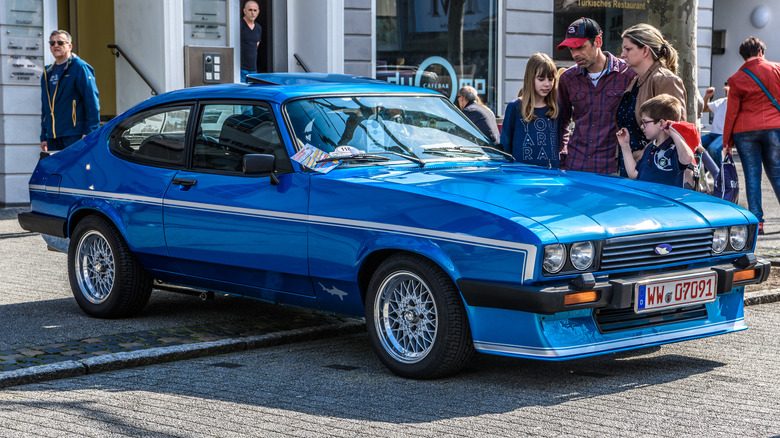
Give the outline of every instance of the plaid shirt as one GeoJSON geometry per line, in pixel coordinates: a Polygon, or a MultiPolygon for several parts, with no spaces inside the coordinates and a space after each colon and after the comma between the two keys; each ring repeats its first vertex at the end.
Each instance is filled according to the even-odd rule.
{"type": "Polygon", "coordinates": [[[618,171],[615,114],[621,98],[629,83],[636,75],[625,63],[608,52],[603,52],[607,56],[608,70],[604,76],[600,78],[597,85],[593,85],[585,70],[576,65],[567,69],[560,75],[558,102],[560,110],[560,124],[562,147],[567,147],[568,153],[560,168],[604,174],[612,174],[618,171]],[[572,119],[575,124],[573,133],[569,136],[567,129],[572,119]]]}

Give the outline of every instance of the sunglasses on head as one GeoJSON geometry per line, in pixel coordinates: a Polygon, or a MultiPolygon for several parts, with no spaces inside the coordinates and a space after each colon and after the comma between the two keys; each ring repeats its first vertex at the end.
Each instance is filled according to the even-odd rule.
{"type": "Polygon", "coordinates": [[[49,41],[50,46],[54,46],[57,45],[62,46],[69,43],[66,41],[59,40],[57,41],[49,41]]]}

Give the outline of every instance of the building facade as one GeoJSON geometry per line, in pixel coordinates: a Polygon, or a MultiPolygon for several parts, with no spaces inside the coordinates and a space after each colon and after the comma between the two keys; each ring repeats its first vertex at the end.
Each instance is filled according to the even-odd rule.
{"type": "MultiPolygon", "coordinates": [[[[660,14],[668,0],[258,0],[263,38],[258,54],[258,71],[310,71],[351,74],[432,88],[453,99],[458,87],[472,84],[479,92],[482,100],[499,115],[521,89],[526,61],[534,52],[550,53],[561,67],[572,65],[568,52],[555,50],[567,25],[581,16],[593,17],[602,25],[606,49],[619,55],[622,29],[660,14]]],[[[0,13],[0,206],[28,204],[27,182],[39,155],[40,112],[40,78],[43,66],[53,61],[46,42],[52,29],[66,29],[74,36],[74,51],[94,67],[100,92],[101,118],[107,120],[156,93],[192,86],[238,81],[240,37],[238,27],[244,0],[4,0],[0,13]]],[[[745,37],[756,36],[768,43],[767,58],[780,60],[780,35],[769,32],[774,20],[768,0],[686,0],[697,18],[697,82],[700,93],[709,85],[719,86],[743,64],[736,50],[745,37]]]]}

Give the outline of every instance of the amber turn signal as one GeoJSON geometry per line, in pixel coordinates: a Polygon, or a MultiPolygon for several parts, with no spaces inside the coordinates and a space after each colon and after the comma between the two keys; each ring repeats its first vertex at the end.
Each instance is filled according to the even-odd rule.
{"type": "Polygon", "coordinates": [[[588,291],[586,292],[581,292],[569,294],[565,296],[564,304],[568,306],[569,305],[581,304],[586,303],[594,302],[598,300],[598,293],[595,291],[588,291]]]}
{"type": "Polygon", "coordinates": [[[748,269],[750,270],[736,271],[734,274],[733,282],[740,282],[750,280],[757,278],[757,273],[755,269],[748,269]]]}

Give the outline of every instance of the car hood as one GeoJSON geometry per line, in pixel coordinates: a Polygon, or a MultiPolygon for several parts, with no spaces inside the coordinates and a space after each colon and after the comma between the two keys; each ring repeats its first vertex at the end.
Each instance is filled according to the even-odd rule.
{"type": "Polygon", "coordinates": [[[551,170],[522,165],[503,165],[505,166],[429,168],[407,171],[381,171],[369,177],[373,184],[380,182],[395,185],[403,185],[404,189],[439,197],[464,198],[497,206],[537,222],[551,231],[558,239],[565,240],[571,235],[579,239],[611,237],[631,234],[742,224],[755,221],[747,211],[735,205],[707,195],[680,188],[582,172],[551,170]]]}

